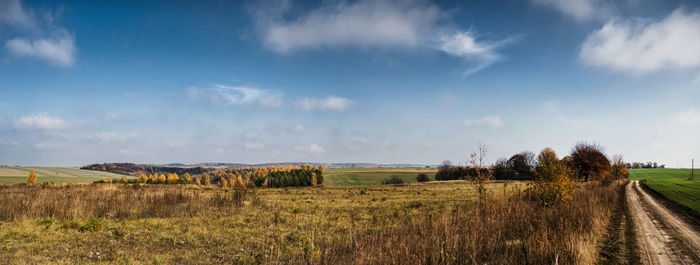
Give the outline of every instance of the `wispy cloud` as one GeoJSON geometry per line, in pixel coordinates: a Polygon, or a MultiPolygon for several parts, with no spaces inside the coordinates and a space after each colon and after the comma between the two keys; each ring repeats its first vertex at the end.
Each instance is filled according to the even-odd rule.
{"type": "Polygon", "coordinates": [[[536,4],[556,10],[567,16],[579,21],[591,20],[592,19],[608,17],[611,13],[611,8],[602,0],[531,0],[536,4]]]}
{"type": "Polygon", "coordinates": [[[593,124],[589,121],[580,119],[577,119],[571,118],[561,115],[557,118],[562,122],[567,123],[573,125],[574,128],[578,130],[587,128],[591,126],[593,124]]]}
{"type": "Polygon", "coordinates": [[[6,42],[5,47],[10,53],[16,56],[21,57],[25,56],[30,57],[34,57],[45,60],[59,66],[69,66],[73,65],[74,61],[75,46],[73,36],[67,33],[63,33],[55,38],[51,38],[31,40],[30,39],[20,38],[13,39],[6,42]]]}
{"type": "Polygon", "coordinates": [[[487,67],[501,59],[501,55],[496,52],[496,49],[507,43],[515,40],[515,38],[492,43],[486,42],[478,42],[474,33],[470,31],[459,32],[449,35],[441,36],[438,47],[437,48],[446,53],[457,57],[461,57],[473,62],[473,65],[463,72],[466,75],[472,74],[487,67]]]}
{"type": "Polygon", "coordinates": [[[265,149],[265,145],[261,143],[245,143],[245,149],[252,150],[261,150],[265,149]]]}
{"type": "Polygon", "coordinates": [[[679,113],[676,115],[674,120],[678,123],[685,125],[699,125],[700,123],[700,111],[699,111],[694,108],[693,108],[686,112],[679,113]]]}
{"type": "Polygon", "coordinates": [[[471,30],[467,31],[455,30],[448,26],[440,25],[440,21],[448,17],[438,6],[427,1],[413,0],[398,1],[378,0],[361,0],[353,2],[340,1],[327,4],[303,14],[295,16],[290,15],[291,5],[285,5],[279,10],[270,11],[266,9],[255,14],[264,46],[280,54],[288,54],[303,50],[354,47],[364,49],[376,48],[427,49],[440,51],[449,55],[465,59],[473,64],[464,74],[472,74],[494,63],[501,57],[496,50],[506,43],[502,41],[488,43],[477,39],[475,31],[471,30]]]}
{"type": "Polygon", "coordinates": [[[352,100],[340,97],[334,96],[330,96],[325,98],[303,98],[298,101],[298,105],[303,109],[308,111],[321,110],[344,111],[351,107],[355,103],[352,100]]]}
{"type": "Polygon", "coordinates": [[[91,134],[86,137],[89,139],[95,139],[99,140],[103,142],[124,142],[130,140],[135,139],[139,137],[139,134],[132,132],[96,132],[98,133],[91,134]]]}
{"type": "Polygon", "coordinates": [[[486,116],[480,118],[474,119],[467,119],[464,121],[464,125],[467,126],[483,126],[493,128],[502,127],[503,125],[502,116],[503,115],[499,114],[498,115],[486,116]]]}
{"type": "Polygon", "coordinates": [[[4,24],[12,27],[17,28],[22,30],[33,31],[37,30],[36,22],[32,16],[29,11],[25,10],[22,4],[19,0],[0,0],[0,24],[4,24]]]}
{"type": "Polygon", "coordinates": [[[324,151],[326,150],[322,147],[316,144],[311,144],[307,146],[296,146],[294,147],[294,151],[302,153],[314,154],[318,154],[326,152],[324,151]]]}
{"type": "Polygon", "coordinates": [[[215,86],[202,88],[196,87],[189,87],[187,90],[187,94],[192,98],[204,97],[215,103],[221,103],[229,105],[235,105],[252,103],[256,103],[265,107],[279,107],[282,102],[282,96],[279,94],[268,90],[246,86],[236,86],[214,85],[215,86]]]}
{"type": "Polygon", "coordinates": [[[47,61],[54,65],[63,67],[72,66],[75,60],[76,48],[73,34],[64,28],[55,24],[56,18],[53,14],[45,15],[46,19],[41,20],[32,14],[29,10],[24,8],[22,4],[19,0],[0,0],[0,25],[7,25],[16,30],[23,33],[21,37],[16,37],[6,41],[4,47],[8,52],[16,57],[31,57],[47,61]]]}
{"type": "Polygon", "coordinates": [[[15,123],[16,128],[26,129],[51,130],[63,129],[68,127],[72,124],[64,120],[57,117],[52,117],[45,113],[39,113],[37,114],[25,116],[19,119],[15,123]]]}
{"type": "Polygon", "coordinates": [[[689,13],[678,9],[662,20],[655,23],[643,23],[638,20],[630,21],[621,21],[613,20],[607,23],[603,27],[589,35],[582,45],[579,56],[582,61],[586,64],[611,70],[617,72],[624,72],[638,74],[670,69],[694,68],[700,66],[700,25],[700,13],[689,13]]]}

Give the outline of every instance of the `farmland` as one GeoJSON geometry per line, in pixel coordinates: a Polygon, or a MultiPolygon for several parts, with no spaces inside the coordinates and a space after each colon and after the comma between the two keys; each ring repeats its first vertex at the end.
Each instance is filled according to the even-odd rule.
{"type": "Polygon", "coordinates": [[[325,185],[330,186],[350,186],[373,185],[381,184],[382,181],[393,176],[397,176],[407,183],[416,182],[416,176],[421,173],[425,173],[433,181],[437,169],[423,168],[330,168],[325,170],[324,177],[325,185]]]}
{"type": "MultiPolygon", "coordinates": [[[[436,169],[422,168],[329,168],[324,171],[325,186],[335,187],[336,186],[349,186],[378,185],[384,180],[392,176],[398,176],[407,183],[416,182],[416,176],[421,173],[427,174],[430,179],[434,179],[436,169]]],[[[39,182],[68,183],[89,183],[109,177],[112,178],[118,178],[123,175],[99,171],[85,170],[74,168],[52,167],[0,167],[0,183],[26,183],[26,179],[30,169],[37,172],[39,182]]]]}
{"type": "Polygon", "coordinates": [[[120,178],[122,175],[106,172],[87,170],[83,170],[75,168],[59,167],[0,167],[0,183],[6,183],[10,184],[15,183],[26,183],[28,174],[30,170],[34,170],[37,173],[39,182],[68,183],[88,183],[106,178],[120,178]]]}
{"type": "Polygon", "coordinates": [[[689,180],[691,173],[691,169],[630,169],[630,179],[637,180],[644,180],[647,186],[663,195],[667,198],[693,210],[700,214],[700,181],[697,175],[700,173],[696,170],[696,175],[695,180],[689,180]]]}

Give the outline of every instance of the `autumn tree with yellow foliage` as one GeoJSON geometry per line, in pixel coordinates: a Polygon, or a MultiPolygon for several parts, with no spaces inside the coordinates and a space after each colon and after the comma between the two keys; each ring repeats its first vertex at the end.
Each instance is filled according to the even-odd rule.
{"type": "Polygon", "coordinates": [[[563,201],[571,199],[576,187],[576,183],[571,178],[573,171],[566,163],[559,159],[555,151],[550,148],[544,148],[537,157],[538,164],[535,169],[536,177],[534,184],[530,190],[536,199],[540,201],[544,205],[551,205],[563,201]]]}
{"type": "Polygon", "coordinates": [[[29,184],[36,184],[37,182],[37,175],[35,171],[34,170],[30,170],[28,175],[27,182],[29,184]]]}

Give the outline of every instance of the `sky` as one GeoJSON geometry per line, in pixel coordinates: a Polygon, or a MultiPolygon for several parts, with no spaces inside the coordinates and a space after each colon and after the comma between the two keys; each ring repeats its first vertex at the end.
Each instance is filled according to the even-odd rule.
{"type": "Polygon", "coordinates": [[[469,1],[388,0],[270,1],[52,1],[0,0],[0,164],[32,166],[74,166],[107,162],[170,163],[229,162],[234,163],[299,162],[360,162],[437,164],[447,159],[462,164],[480,143],[488,146],[490,162],[524,150],[538,152],[548,146],[564,157],[578,140],[604,145],[607,155],[622,154],[626,161],[655,161],[673,167],[688,167],[700,149],[700,1],[661,0],[537,0],[469,1]]]}

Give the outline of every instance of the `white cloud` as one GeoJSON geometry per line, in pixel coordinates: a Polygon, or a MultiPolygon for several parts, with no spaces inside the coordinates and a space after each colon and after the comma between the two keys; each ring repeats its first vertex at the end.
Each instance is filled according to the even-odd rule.
{"type": "Polygon", "coordinates": [[[487,116],[481,118],[475,119],[468,119],[464,121],[465,126],[484,126],[494,128],[503,126],[503,123],[501,117],[503,116],[500,114],[497,115],[487,116]]]}
{"type": "Polygon", "coordinates": [[[230,105],[236,105],[252,103],[256,103],[265,107],[279,107],[282,102],[282,95],[267,90],[245,86],[236,86],[214,85],[216,86],[206,88],[190,87],[187,89],[187,93],[190,98],[196,98],[200,96],[204,96],[212,102],[215,103],[224,103],[230,105]]]}
{"type": "Polygon", "coordinates": [[[603,17],[609,15],[609,8],[600,0],[532,0],[534,3],[554,9],[579,21],[580,21],[603,17]]]}
{"type": "Polygon", "coordinates": [[[34,57],[45,60],[59,66],[69,66],[73,65],[74,59],[75,47],[73,37],[67,34],[53,39],[40,39],[32,40],[20,38],[13,39],[6,42],[5,47],[11,54],[20,57],[34,57]]]}
{"type": "Polygon", "coordinates": [[[65,29],[53,23],[57,20],[52,14],[48,13],[42,21],[38,19],[17,0],[0,0],[0,24],[5,24],[21,32],[24,37],[16,37],[6,41],[4,47],[11,54],[17,57],[32,57],[47,61],[54,65],[64,67],[74,65],[76,50],[74,36],[65,29]]]}
{"type": "Polygon", "coordinates": [[[317,154],[325,152],[325,149],[320,146],[316,144],[311,144],[307,146],[296,146],[294,147],[294,151],[304,153],[317,154]]]}
{"type": "Polygon", "coordinates": [[[303,109],[308,111],[319,110],[325,110],[344,111],[353,105],[354,101],[345,98],[334,96],[330,96],[322,99],[316,98],[303,98],[299,100],[298,105],[303,109]]]}
{"type": "Polygon", "coordinates": [[[589,65],[609,69],[616,72],[643,73],[672,69],[692,68],[700,66],[700,13],[688,13],[678,9],[662,20],[655,23],[645,23],[637,21],[611,21],[607,23],[600,29],[589,35],[582,45],[579,56],[582,61],[589,65]]]}
{"type": "Polygon", "coordinates": [[[66,121],[56,117],[52,117],[45,113],[41,113],[27,116],[21,118],[14,123],[17,128],[28,129],[51,130],[63,129],[69,127],[70,123],[66,121]]]}
{"type": "Polygon", "coordinates": [[[262,28],[263,39],[265,46],[279,53],[289,53],[297,50],[311,48],[347,46],[370,47],[415,47],[422,42],[425,35],[440,16],[441,12],[437,6],[421,1],[399,1],[362,0],[352,3],[343,2],[322,6],[292,21],[270,20],[268,14],[260,14],[258,18],[262,28]]]}
{"type": "Polygon", "coordinates": [[[265,145],[261,143],[245,143],[245,148],[249,150],[261,150],[265,149],[265,145]]]}
{"type": "Polygon", "coordinates": [[[256,14],[264,45],[268,48],[281,54],[287,54],[302,50],[325,48],[337,48],[350,47],[366,49],[370,48],[391,49],[397,48],[408,49],[424,49],[440,51],[452,56],[459,57],[474,63],[465,73],[470,74],[480,70],[492,64],[500,57],[496,52],[496,48],[502,46],[479,41],[473,31],[461,31],[452,29],[448,26],[442,26],[438,23],[448,16],[438,6],[427,1],[415,0],[392,1],[386,0],[360,0],[353,2],[342,1],[324,5],[318,8],[290,19],[291,7],[287,6],[278,12],[267,10],[256,14]]]}
{"type": "Polygon", "coordinates": [[[700,111],[698,111],[694,108],[693,108],[689,110],[689,111],[677,114],[675,117],[675,121],[678,123],[686,125],[696,125],[700,124],[700,111]]]}
{"type": "Polygon", "coordinates": [[[477,72],[489,66],[500,59],[500,55],[494,50],[498,47],[512,40],[505,40],[498,43],[477,42],[474,32],[467,31],[469,32],[458,32],[451,35],[445,35],[441,36],[437,49],[454,56],[469,59],[475,63],[463,73],[467,75],[477,72]]]}

